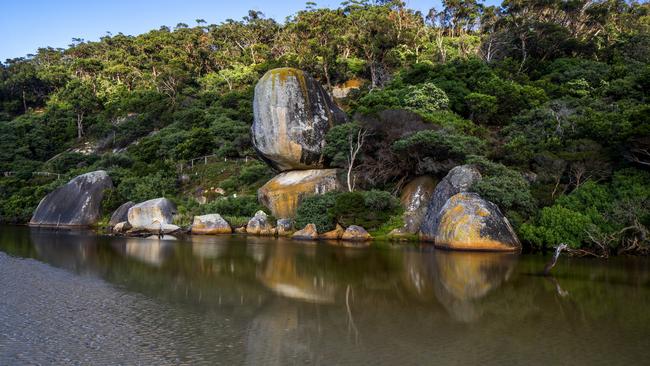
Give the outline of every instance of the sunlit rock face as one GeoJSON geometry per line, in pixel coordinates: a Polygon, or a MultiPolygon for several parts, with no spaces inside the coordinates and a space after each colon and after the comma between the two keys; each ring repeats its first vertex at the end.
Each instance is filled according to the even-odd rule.
{"type": "Polygon", "coordinates": [[[177,212],[176,207],[173,202],[165,198],[157,198],[140,203],[135,205],[128,210],[128,221],[134,229],[146,229],[160,225],[171,224],[173,220],[173,215],[177,212]]]}
{"type": "Polygon", "coordinates": [[[118,223],[123,222],[128,220],[128,210],[135,205],[135,203],[131,201],[129,201],[119,206],[113,213],[110,219],[109,224],[112,227],[117,225],[118,223]]]}
{"type": "Polygon", "coordinates": [[[254,120],[251,130],[252,142],[257,151],[267,162],[280,171],[296,169],[308,169],[324,167],[322,152],[327,131],[334,125],[345,120],[345,115],[333,102],[318,82],[301,70],[290,68],[278,68],[267,72],[256,85],[253,105],[254,113],[254,120]]]}
{"type": "Polygon", "coordinates": [[[437,183],[431,176],[421,176],[413,180],[406,185],[402,191],[400,199],[401,204],[405,211],[403,217],[405,224],[403,228],[399,229],[397,233],[401,233],[416,234],[419,230],[427,210],[427,207],[437,183]]]}
{"type": "Polygon", "coordinates": [[[219,214],[207,214],[209,215],[196,216],[194,217],[192,226],[190,231],[194,234],[232,234],[232,229],[226,220],[222,218],[219,214]]]}
{"type": "Polygon", "coordinates": [[[113,188],[112,180],[105,171],[101,170],[79,175],[66,184],[56,189],[43,198],[36,209],[30,221],[30,225],[61,226],[89,226],[97,223],[100,218],[101,210],[101,204],[104,194],[104,190],[113,188]]]}
{"type": "Polygon", "coordinates": [[[436,281],[433,282],[436,296],[440,302],[456,320],[467,322],[475,321],[482,315],[481,305],[478,301],[503,284],[511,275],[518,258],[517,254],[504,253],[460,252],[436,251],[435,255],[436,281]]]}
{"type": "Polygon", "coordinates": [[[258,198],[259,202],[269,209],[275,217],[282,218],[291,218],[295,217],[297,208],[305,197],[339,190],[341,186],[337,176],[337,169],[313,169],[311,170],[299,170],[280,173],[280,174],[273,178],[258,190],[258,198]]]}
{"type": "Polygon", "coordinates": [[[481,179],[480,172],[474,167],[470,165],[463,165],[452,168],[449,172],[436,187],[428,204],[425,216],[420,227],[420,236],[422,240],[434,241],[438,226],[438,214],[449,198],[458,193],[467,191],[473,184],[481,179]]]}
{"type": "Polygon", "coordinates": [[[513,251],[520,252],[521,244],[511,225],[495,204],[485,200],[475,193],[459,193],[450,198],[440,211],[437,218],[438,226],[435,238],[435,246],[450,249],[496,251],[513,251]]]}

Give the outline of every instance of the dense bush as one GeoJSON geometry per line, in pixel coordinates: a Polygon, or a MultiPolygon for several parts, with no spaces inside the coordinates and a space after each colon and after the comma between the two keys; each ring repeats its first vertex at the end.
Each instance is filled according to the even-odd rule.
{"type": "Polygon", "coordinates": [[[309,197],[303,200],[297,212],[296,223],[297,227],[301,227],[314,222],[319,232],[331,230],[338,223],[346,227],[352,225],[359,225],[369,230],[377,228],[388,221],[401,210],[398,200],[389,193],[382,191],[357,191],[353,192],[332,192],[322,195],[309,197]]]}
{"type": "Polygon", "coordinates": [[[200,205],[201,214],[206,214],[217,213],[223,216],[248,217],[252,217],[259,210],[265,209],[258,203],[256,196],[239,196],[237,197],[230,197],[218,199],[201,206],[200,205]]]}
{"type": "Polygon", "coordinates": [[[315,224],[318,231],[323,232],[331,230],[335,227],[335,219],[331,212],[331,211],[335,204],[337,198],[340,193],[336,192],[329,192],[325,194],[307,197],[303,200],[297,210],[295,223],[296,227],[301,228],[311,223],[315,224]]]}
{"type": "Polygon", "coordinates": [[[522,238],[536,247],[552,246],[565,242],[574,248],[585,247],[597,247],[601,250],[619,249],[624,250],[632,246],[645,247],[649,246],[650,188],[650,173],[629,169],[618,172],[610,184],[600,184],[589,181],[568,195],[560,197],[553,206],[542,209],[540,216],[534,223],[521,225],[522,238]]]}

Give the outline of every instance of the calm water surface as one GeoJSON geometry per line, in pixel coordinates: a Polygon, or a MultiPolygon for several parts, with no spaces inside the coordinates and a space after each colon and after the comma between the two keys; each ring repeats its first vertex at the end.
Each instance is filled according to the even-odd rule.
{"type": "Polygon", "coordinates": [[[546,259],[539,256],[434,251],[431,247],[395,246],[386,245],[363,249],[240,236],[196,237],[174,240],[129,239],[98,236],[87,232],[60,232],[14,227],[0,227],[0,365],[27,364],[120,364],[327,365],[650,365],[650,261],[646,258],[616,258],[609,261],[561,258],[552,278],[538,277],[546,259]]]}

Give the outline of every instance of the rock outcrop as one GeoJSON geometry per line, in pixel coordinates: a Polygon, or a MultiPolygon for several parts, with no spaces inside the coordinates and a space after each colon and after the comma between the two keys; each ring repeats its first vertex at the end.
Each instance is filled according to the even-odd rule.
{"type": "Polygon", "coordinates": [[[177,212],[175,204],[166,198],[157,198],[133,205],[128,211],[128,221],[135,230],[145,229],[150,231],[156,227],[160,228],[162,225],[171,224],[173,221],[173,217],[177,212]]]}
{"type": "Polygon", "coordinates": [[[320,84],[303,71],[291,68],[281,68],[268,71],[256,85],[253,105],[254,121],[251,130],[252,142],[259,154],[274,167],[281,171],[296,169],[310,169],[323,167],[322,149],[324,145],[324,136],[333,125],[345,121],[345,115],[332,101],[320,84]]]}
{"type": "Polygon", "coordinates": [[[419,230],[428,208],[428,204],[436,187],[436,182],[431,176],[421,176],[408,183],[403,189],[400,198],[401,204],[404,209],[403,219],[405,224],[403,228],[397,229],[390,233],[391,235],[398,236],[405,234],[416,234],[419,230]]]}
{"type": "Polygon", "coordinates": [[[258,211],[248,222],[246,229],[246,233],[248,234],[266,236],[271,236],[276,234],[276,230],[273,226],[269,221],[266,213],[262,211],[258,211]]]}
{"type": "Polygon", "coordinates": [[[309,196],[339,190],[341,186],[337,177],[337,169],[312,169],[310,170],[300,170],[284,172],[273,178],[258,190],[258,198],[259,202],[270,210],[275,217],[284,218],[291,218],[295,217],[297,209],[303,199],[309,196]]]}
{"type": "Polygon", "coordinates": [[[318,235],[317,230],[315,225],[311,223],[306,225],[303,229],[295,232],[291,237],[292,239],[297,240],[314,240],[318,239],[318,235]]]}
{"type": "Polygon", "coordinates": [[[465,192],[476,182],[481,179],[480,172],[474,167],[470,165],[463,165],[452,168],[449,172],[436,187],[428,204],[426,214],[420,227],[420,239],[434,242],[438,226],[438,214],[443,206],[450,198],[458,193],[465,192]]]}
{"type": "Polygon", "coordinates": [[[224,219],[218,214],[207,214],[209,215],[196,216],[193,218],[193,222],[191,228],[191,234],[232,234],[232,229],[228,222],[224,219]]]}
{"type": "Polygon", "coordinates": [[[337,224],[334,230],[329,231],[319,235],[319,239],[326,240],[338,240],[342,237],[345,230],[343,227],[338,224],[337,224]]]}
{"type": "Polygon", "coordinates": [[[341,237],[341,240],[348,241],[360,241],[358,242],[368,241],[372,239],[370,235],[363,227],[355,225],[350,225],[345,231],[341,237]]]}
{"type": "Polygon", "coordinates": [[[441,209],[437,217],[438,225],[435,240],[435,246],[449,249],[495,251],[513,251],[517,252],[521,250],[521,245],[511,225],[495,204],[485,200],[475,193],[459,193],[450,198],[441,209]]]}
{"type": "Polygon", "coordinates": [[[111,217],[109,222],[109,226],[113,227],[117,225],[118,223],[123,222],[128,220],[128,210],[136,204],[132,201],[128,201],[117,208],[113,213],[111,217]]]}
{"type": "Polygon", "coordinates": [[[30,225],[59,226],[89,226],[97,223],[100,218],[101,212],[101,204],[104,194],[104,190],[113,188],[112,180],[105,171],[100,170],[81,175],[76,177],[66,184],[56,189],[43,198],[36,209],[30,221],[30,225]]]}

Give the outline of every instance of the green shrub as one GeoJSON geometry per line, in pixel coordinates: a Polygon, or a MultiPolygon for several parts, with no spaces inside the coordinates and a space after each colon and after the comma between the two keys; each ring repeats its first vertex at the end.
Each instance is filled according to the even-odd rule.
{"type": "Polygon", "coordinates": [[[449,104],[449,99],[444,91],[436,86],[435,84],[427,82],[419,85],[409,85],[406,89],[405,97],[403,101],[404,106],[415,111],[420,111],[428,113],[447,108],[449,104]]]}
{"type": "Polygon", "coordinates": [[[307,197],[303,199],[297,210],[295,224],[297,228],[302,228],[308,224],[311,223],[315,224],[319,232],[323,232],[331,230],[335,227],[335,217],[330,213],[336,202],[336,198],[341,194],[338,192],[329,192],[325,194],[307,197]]]}
{"type": "Polygon", "coordinates": [[[400,211],[398,200],[386,191],[368,191],[346,192],[339,194],[336,198],[334,206],[327,213],[343,226],[358,225],[370,230],[379,227],[400,211]]]}
{"type": "Polygon", "coordinates": [[[253,196],[239,196],[237,197],[229,197],[216,200],[201,206],[201,212],[204,214],[217,213],[224,216],[252,217],[259,210],[265,209],[258,203],[257,197],[253,196]]]}
{"type": "Polygon", "coordinates": [[[160,197],[173,196],[177,194],[176,178],[164,172],[159,171],[155,173],[144,176],[129,176],[122,179],[117,188],[119,194],[126,200],[130,200],[136,202],[140,202],[160,197]]]}
{"type": "Polygon", "coordinates": [[[509,168],[502,164],[493,162],[481,156],[472,156],[467,159],[467,163],[476,165],[482,174],[482,179],[475,183],[470,189],[479,194],[484,198],[498,205],[505,213],[508,218],[518,218],[512,221],[516,228],[521,221],[521,219],[525,220],[536,211],[537,207],[536,201],[532,195],[530,188],[530,184],[525,180],[520,172],[509,168]]]}

